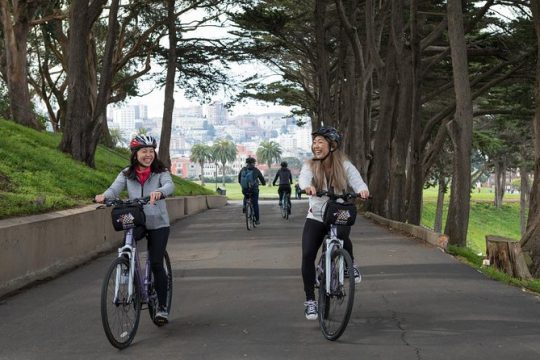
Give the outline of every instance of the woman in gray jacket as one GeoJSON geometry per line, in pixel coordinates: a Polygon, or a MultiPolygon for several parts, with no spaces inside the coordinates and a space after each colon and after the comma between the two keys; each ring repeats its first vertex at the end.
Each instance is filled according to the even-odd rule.
{"type": "Polygon", "coordinates": [[[146,197],[150,197],[149,203],[143,207],[146,218],[146,235],[148,239],[148,252],[150,259],[152,271],[155,279],[155,284],[159,305],[155,318],[156,323],[163,324],[168,322],[168,309],[166,308],[167,282],[165,270],[163,266],[163,259],[168,239],[170,229],[169,218],[165,202],[162,197],[171,195],[175,189],[170,173],[158,158],[155,151],[157,143],[154,137],[146,135],[138,135],[130,142],[131,156],[131,162],[130,166],[121,171],[111,186],[102,194],[95,196],[95,201],[101,203],[108,198],[112,199],[117,198],[126,187],[130,199],[146,197]]]}

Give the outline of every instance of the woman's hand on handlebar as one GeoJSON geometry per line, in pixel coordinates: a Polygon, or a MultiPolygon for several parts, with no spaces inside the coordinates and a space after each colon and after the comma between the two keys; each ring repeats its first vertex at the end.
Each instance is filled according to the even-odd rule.
{"type": "Polygon", "coordinates": [[[153,205],[156,201],[161,199],[162,197],[162,193],[158,191],[154,191],[156,192],[151,192],[149,196],[149,203],[153,205]]]}
{"type": "Polygon", "coordinates": [[[316,195],[317,193],[316,188],[313,186],[309,186],[305,188],[304,187],[303,192],[305,192],[305,194],[310,195],[316,195]]]}
{"type": "Polygon", "coordinates": [[[104,203],[105,199],[105,196],[102,194],[100,194],[95,196],[94,201],[97,203],[104,203]]]}
{"type": "Polygon", "coordinates": [[[369,195],[369,191],[367,190],[361,190],[358,194],[359,197],[363,199],[368,199],[369,195]]]}

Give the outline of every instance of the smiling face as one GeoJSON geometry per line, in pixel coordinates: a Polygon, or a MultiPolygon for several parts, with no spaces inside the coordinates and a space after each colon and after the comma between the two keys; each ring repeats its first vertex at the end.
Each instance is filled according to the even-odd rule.
{"type": "Polygon", "coordinates": [[[146,147],[139,149],[136,154],[137,160],[142,167],[148,167],[151,165],[155,158],[155,151],[153,147],[146,147]]]}
{"type": "Polygon", "coordinates": [[[330,151],[330,145],[327,139],[322,136],[317,136],[313,138],[312,146],[312,150],[315,159],[322,159],[326,157],[329,153],[330,151]]]}

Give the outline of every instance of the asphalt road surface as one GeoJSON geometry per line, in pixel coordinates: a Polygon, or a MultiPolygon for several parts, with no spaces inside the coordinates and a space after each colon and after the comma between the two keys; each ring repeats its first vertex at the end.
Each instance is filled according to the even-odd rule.
{"type": "Polygon", "coordinates": [[[317,321],[307,321],[303,314],[304,297],[300,272],[301,236],[307,205],[305,201],[293,202],[293,214],[289,221],[281,219],[276,201],[263,201],[261,205],[261,225],[253,231],[246,230],[239,203],[234,203],[180,220],[173,225],[168,246],[173,265],[174,289],[170,324],[157,329],[144,311],[137,334],[130,348],[120,351],[110,345],[103,332],[100,315],[100,289],[104,273],[115,254],[103,256],[60,277],[23,291],[0,301],[0,359],[326,359],[504,359],[519,360],[540,358],[540,301],[537,295],[487,279],[481,274],[433,247],[399,233],[392,232],[361,217],[351,232],[356,260],[363,274],[363,281],[358,286],[351,320],[343,336],[336,342],[327,341],[320,332],[317,321]]]}

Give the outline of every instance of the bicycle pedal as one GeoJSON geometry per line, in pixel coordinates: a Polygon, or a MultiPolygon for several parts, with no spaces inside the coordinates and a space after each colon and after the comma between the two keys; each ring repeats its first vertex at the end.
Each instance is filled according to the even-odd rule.
{"type": "Polygon", "coordinates": [[[168,322],[168,320],[163,318],[156,318],[155,320],[154,318],[154,323],[158,326],[160,327],[166,325],[168,322]]]}

